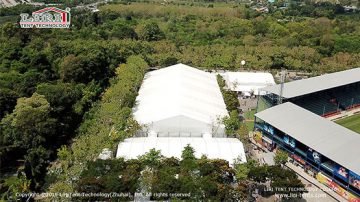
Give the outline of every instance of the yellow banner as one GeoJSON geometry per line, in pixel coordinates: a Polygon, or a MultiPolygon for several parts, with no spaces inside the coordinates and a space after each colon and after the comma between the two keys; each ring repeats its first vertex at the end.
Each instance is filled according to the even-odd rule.
{"type": "Polygon", "coordinates": [[[339,185],[331,180],[331,179],[326,176],[320,172],[319,172],[316,177],[318,181],[324,184],[333,190],[344,198],[348,200],[350,202],[360,202],[360,198],[354,195],[347,191],[339,185]]]}

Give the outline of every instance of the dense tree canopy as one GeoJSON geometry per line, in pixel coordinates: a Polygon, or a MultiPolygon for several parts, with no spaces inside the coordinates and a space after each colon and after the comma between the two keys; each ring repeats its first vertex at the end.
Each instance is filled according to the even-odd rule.
{"type": "Polygon", "coordinates": [[[3,142],[7,142],[15,147],[20,149],[26,151],[30,149],[41,145],[52,138],[55,133],[54,129],[56,120],[50,117],[50,105],[44,96],[35,93],[32,97],[28,98],[19,98],[16,106],[13,112],[5,117],[1,122],[2,134],[3,142]]]}
{"type": "MultiPolygon", "coordinates": [[[[10,170],[12,174],[24,168],[27,179],[22,174],[14,184],[27,184],[29,179],[33,192],[45,189],[70,192],[75,190],[74,185],[89,161],[93,160],[104,147],[113,148],[116,143],[132,135],[141,127],[130,115],[140,85],[148,67],[163,67],[180,62],[206,70],[267,70],[276,71],[283,68],[317,74],[342,70],[360,66],[360,13],[345,13],[341,6],[327,3],[314,3],[307,1],[303,4],[292,3],[285,9],[278,9],[272,6],[282,7],[284,2],[280,1],[270,6],[269,14],[260,13],[236,1],[228,1],[214,0],[210,6],[209,1],[184,1],[162,5],[156,2],[146,3],[130,3],[134,1],[122,1],[100,6],[100,12],[72,9],[71,29],[20,29],[16,22],[20,13],[29,13],[40,8],[21,4],[14,8],[0,8],[0,169],[10,170]],[[49,174],[44,180],[45,167],[59,156],[58,160],[50,165],[49,174]],[[242,60],[246,61],[246,65],[240,65],[242,60]],[[23,162],[20,167],[16,162],[23,162]]],[[[182,163],[173,159],[161,160],[172,166],[165,166],[154,173],[155,179],[168,178],[172,185],[156,184],[151,188],[158,190],[178,190],[180,185],[174,182],[181,181],[188,185],[181,188],[185,191],[191,190],[200,185],[193,182],[192,168],[206,173],[214,164],[224,167],[222,162],[216,162],[201,164],[196,160],[190,158],[182,163]],[[173,177],[172,173],[179,173],[179,180],[173,177]],[[181,168],[189,171],[180,173],[177,169],[181,168]]],[[[227,133],[242,138],[246,137],[243,125],[236,122],[237,95],[224,89],[224,81],[219,81],[230,116],[227,122],[227,133]]],[[[215,170],[211,176],[205,175],[200,180],[208,187],[201,187],[211,199],[213,193],[224,193],[216,187],[212,178],[220,173],[215,170]]],[[[263,182],[263,172],[240,166],[237,175],[243,179],[247,177],[263,182]]],[[[88,179],[84,183],[93,183],[93,190],[105,188],[102,181],[88,179]]],[[[66,1],[64,5],[74,5],[93,0],[66,1]]],[[[128,163],[135,170],[140,169],[138,164],[128,163]]],[[[111,182],[114,186],[123,189],[117,182],[111,182]]],[[[341,1],[345,6],[349,2],[341,1]]],[[[136,185],[128,189],[133,191],[136,185]]]]}
{"type": "MultiPolygon", "coordinates": [[[[97,160],[88,163],[87,168],[82,173],[79,181],[77,184],[76,190],[80,192],[101,192],[106,193],[110,192],[123,193],[130,193],[132,197],[137,190],[141,189],[153,194],[148,197],[153,200],[166,200],[170,199],[191,200],[205,200],[220,201],[238,199],[244,200],[248,197],[245,192],[246,187],[235,184],[234,177],[235,171],[223,160],[210,160],[206,158],[197,159],[194,155],[194,149],[188,145],[184,149],[182,153],[182,160],[174,158],[165,158],[161,156],[160,151],[152,150],[137,160],[126,160],[122,159],[110,160],[97,160]]],[[[99,196],[98,200],[103,199],[99,196]]]]}
{"type": "Polygon", "coordinates": [[[287,152],[281,150],[277,150],[274,157],[274,161],[276,165],[285,165],[285,164],[288,160],[288,156],[287,152]]]}

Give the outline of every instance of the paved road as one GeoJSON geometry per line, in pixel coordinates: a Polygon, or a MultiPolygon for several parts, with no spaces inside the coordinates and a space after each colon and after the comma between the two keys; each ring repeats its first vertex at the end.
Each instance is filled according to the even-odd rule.
{"type": "Polygon", "coordinates": [[[299,177],[299,178],[306,187],[308,191],[308,193],[303,194],[303,199],[308,202],[337,202],[337,201],[322,190],[315,186],[313,184],[301,177],[299,177]]]}
{"type": "MultiPolygon", "coordinates": [[[[305,199],[301,201],[314,202],[335,202],[339,201],[341,202],[346,201],[346,200],[336,193],[306,173],[305,173],[303,169],[296,166],[289,162],[285,165],[297,173],[298,177],[303,183],[306,187],[308,191],[308,193],[303,194],[303,199],[305,199]]],[[[262,164],[268,164],[272,165],[274,163],[273,160],[274,153],[269,151],[265,152],[258,150],[252,150],[251,154],[252,153],[254,157],[258,159],[261,163],[262,164]]],[[[252,142],[254,146],[260,147],[258,145],[253,142],[252,142]]]]}
{"type": "Polygon", "coordinates": [[[239,99],[240,109],[242,109],[244,111],[248,111],[252,109],[256,108],[257,104],[257,98],[250,98],[246,99],[239,99]]]}
{"type": "Polygon", "coordinates": [[[18,4],[15,0],[0,0],[1,4],[0,2],[0,6],[5,7],[10,7],[14,6],[18,4]]]}
{"type": "Polygon", "coordinates": [[[320,202],[324,201],[325,202],[335,202],[337,201],[346,202],[346,200],[336,193],[306,173],[305,173],[303,169],[296,166],[291,163],[287,162],[286,166],[295,171],[298,175],[300,180],[302,180],[307,187],[309,192],[308,197],[304,196],[304,198],[307,198],[307,201],[316,202],[320,201],[320,202]]]}

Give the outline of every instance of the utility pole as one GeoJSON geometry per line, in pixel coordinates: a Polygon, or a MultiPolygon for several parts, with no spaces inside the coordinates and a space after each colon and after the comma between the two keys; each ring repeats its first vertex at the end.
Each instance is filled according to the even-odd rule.
{"type": "Polygon", "coordinates": [[[282,69],[281,71],[280,80],[281,84],[280,82],[280,90],[278,98],[278,103],[276,104],[282,104],[283,100],[283,95],[284,85],[286,77],[286,69],[282,69]]]}

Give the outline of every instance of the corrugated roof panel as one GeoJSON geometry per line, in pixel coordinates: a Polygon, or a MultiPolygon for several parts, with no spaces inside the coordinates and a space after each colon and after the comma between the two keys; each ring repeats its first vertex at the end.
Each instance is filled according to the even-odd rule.
{"type": "MultiPolygon", "coordinates": [[[[289,82],[284,84],[284,87],[282,97],[287,98],[291,98],[300,96],[329,89],[337,87],[354,83],[360,82],[360,68],[351,69],[339,72],[327,74],[315,77],[289,82]]],[[[274,85],[268,87],[262,88],[261,91],[264,91],[278,95],[280,94],[280,85],[274,85]]]]}
{"type": "Polygon", "coordinates": [[[255,116],[266,122],[292,137],[329,158],[343,166],[359,174],[360,174],[360,158],[354,158],[354,155],[360,155],[360,134],[354,132],[331,121],[315,114],[292,103],[287,102],[283,104],[278,105],[255,114],[255,116]]]}

